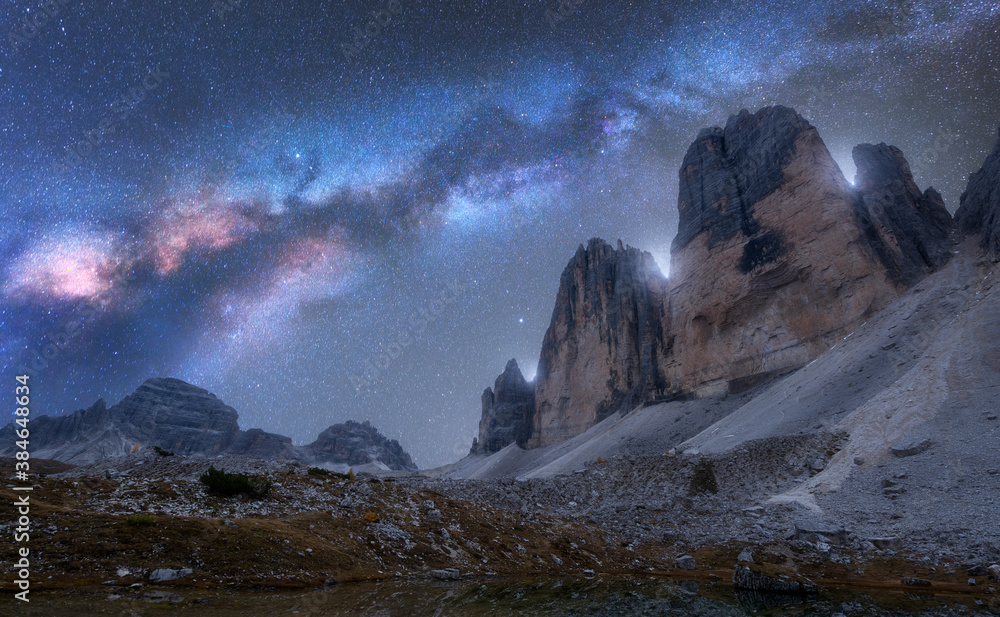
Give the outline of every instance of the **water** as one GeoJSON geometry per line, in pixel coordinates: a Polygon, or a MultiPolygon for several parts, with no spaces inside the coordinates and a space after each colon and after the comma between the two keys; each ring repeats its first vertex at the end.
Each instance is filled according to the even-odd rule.
{"type": "Polygon", "coordinates": [[[342,585],[319,591],[300,592],[258,591],[202,591],[183,589],[172,591],[128,590],[96,594],[78,593],[33,594],[29,605],[17,606],[17,614],[27,617],[76,616],[136,616],[184,614],[208,617],[267,616],[330,617],[344,615],[360,615],[377,617],[446,616],[555,616],[586,615],[611,616],[634,615],[712,617],[756,615],[874,617],[903,616],[1000,616],[1000,600],[995,596],[979,596],[980,605],[973,596],[896,593],[825,592],[811,598],[735,595],[727,585],[660,578],[619,577],[590,579],[545,578],[455,582],[399,581],[342,585]]]}

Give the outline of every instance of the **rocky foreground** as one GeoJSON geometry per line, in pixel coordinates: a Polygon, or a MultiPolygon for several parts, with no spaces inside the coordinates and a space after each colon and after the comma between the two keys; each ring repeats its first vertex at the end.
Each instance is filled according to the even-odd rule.
{"type": "MultiPolygon", "coordinates": [[[[1000,550],[995,537],[985,537],[960,529],[929,529],[926,533],[892,537],[826,525],[795,505],[759,505],[759,498],[818,473],[844,441],[839,435],[764,440],[723,456],[659,455],[595,461],[568,477],[527,480],[447,480],[409,474],[344,478],[334,475],[313,475],[301,464],[232,456],[213,459],[160,455],[150,450],[36,478],[33,492],[32,569],[39,588],[103,591],[113,595],[135,594],[148,587],[227,588],[310,588],[345,582],[394,578],[433,579],[530,575],[559,575],[584,578],[606,574],[665,574],[759,590],[804,593],[835,587],[912,588],[919,591],[973,594],[985,609],[1000,611],[1000,550]],[[271,478],[274,487],[264,499],[212,495],[197,479],[209,466],[271,478]]],[[[2,489],[1,520],[14,521],[12,484],[2,489]]]]}

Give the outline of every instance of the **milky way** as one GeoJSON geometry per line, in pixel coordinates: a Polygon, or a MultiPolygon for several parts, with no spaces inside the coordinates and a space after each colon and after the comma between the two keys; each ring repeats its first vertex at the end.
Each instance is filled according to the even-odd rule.
{"type": "Polygon", "coordinates": [[[307,442],[330,423],[368,419],[404,446],[422,467],[444,464],[466,453],[478,424],[479,396],[512,357],[532,374],[562,269],[578,245],[594,235],[651,251],[665,272],[676,224],[676,180],[681,158],[701,127],[722,124],[731,113],[778,103],[794,107],[816,126],[849,179],[854,175],[850,151],[856,143],[885,141],[903,149],[922,188],[933,183],[954,212],[968,173],[979,167],[1000,126],[1000,14],[997,3],[932,1],[728,3],[464,2],[275,2],[231,0],[174,3],[55,0],[42,4],[17,0],[0,8],[0,208],[0,361],[5,379],[31,369],[36,413],[62,413],[126,395],[150,376],[175,376],[206,388],[240,411],[243,428],[257,426],[307,442]]]}

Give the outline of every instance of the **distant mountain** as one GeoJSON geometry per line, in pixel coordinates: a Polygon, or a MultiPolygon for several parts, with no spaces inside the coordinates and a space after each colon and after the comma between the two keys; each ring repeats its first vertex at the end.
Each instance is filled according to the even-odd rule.
{"type": "MultiPolygon", "coordinates": [[[[146,381],[133,393],[110,408],[102,399],[90,407],[64,416],[32,417],[31,434],[32,456],[82,465],[105,458],[127,454],[136,446],[156,446],[179,455],[210,456],[225,454],[245,455],[268,459],[297,459],[309,464],[332,466],[369,466],[397,470],[416,470],[412,460],[396,440],[389,440],[368,423],[349,422],[334,425],[323,431],[315,442],[305,446],[293,446],[291,438],[257,429],[244,431],[239,428],[237,411],[206,390],[174,378],[154,378],[146,381]]],[[[14,424],[0,428],[0,456],[13,456],[15,451],[14,424]]]]}

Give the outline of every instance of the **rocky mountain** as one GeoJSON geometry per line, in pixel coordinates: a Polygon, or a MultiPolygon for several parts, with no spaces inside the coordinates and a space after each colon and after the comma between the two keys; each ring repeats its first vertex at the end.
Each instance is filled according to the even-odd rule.
{"type": "Polygon", "coordinates": [[[955,214],[955,220],[960,232],[970,234],[981,234],[980,246],[993,261],[1000,261],[1000,134],[998,134],[998,140],[979,171],[971,175],[966,189],[960,197],[960,206],[955,214]]]}
{"type": "Polygon", "coordinates": [[[851,188],[816,130],[792,109],[778,106],[731,116],[725,128],[704,129],[687,152],[680,173],[679,230],[672,246],[670,292],[672,354],[664,370],[673,389],[702,395],[726,393],[807,363],[901,294],[907,287],[947,259],[950,218],[935,190],[919,193],[900,150],[889,146],[860,146],[853,152],[858,165],[857,189],[851,188]]]}
{"type": "Polygon", "coordinates": [[[581,245],[562,273],[550,325],[544,337],[535,382],[535,409],[529,447],[554,443],[581,432],[606,416],[623,408],[629,408],[663,392],[667,384],[658,368],[668,350],[664,330],[669,322],[666,304],[666,281],[649,253],[618,243],[617,249],[595,237],[585,247],[581,245]]]}
{"type": "Polygon", "coordinates": [[[305,459],[311,462],[332,465],[345,465],[354,467],[369,464],[381,465],[390,469],[415,471],[417,468],[409,454],[405,452],[396,440],[389,440],[367,421],[360,423],[353,421],[349,421],[331,426],[323,431],[314,442],[298,449],[305,459]]]}
{"type": "Polygon", "coordinates": [[[482,396],[482,411],[479,429],[479,437],[475,439],[470,454],[488,454],[496,452],[512,443],[524,446],[532,434],[535,408],[534,384],[527,382],[523,376],[515,360],[511,359],[507,364],[504,371],[496,380],[492,389],[487,387],[482,396]]]}
{"type": "MultiPolygon", "coordinates": [[[[102,399],[90,407],[64,416],[41,416],[32,418],[31,433],[32,457],[84,464],[105,458],[127,454],[136,446],[155,446],[178,455],[207,456],[238,454],[268,459],[295,459],[316,465],[362,464],[373,463],[392,469],[416,469],[411,460],[396,441],[389,441],[370,425],[351,422],[330,426],[313,444],[293,447],[291,438],[257,429],[241,430],[238,424],[238,412],[207,391],[175,378],[154,378],[146,381],[133,393],[109,408],[102,399]]],[[[0,455],[14,455],[14,424],[9,424],[0,430],[3,438],[0,455]]]]}
{"type": "MultiPolygon", "coordinates": [[[[806,365],[930,273],[942,267],[951,257],[953,222],[936,190],[919,191],[902,152],[894,146],[861,144],[852,152],[858,169],[855,187],[848,183],[815,128],[790,108],[778,106],[731,116],[725,127],[703,129],[688,149],[679,174],[678,231],[671,248],[671,279],[663,278],[649,254],[618,244],[617,250],[597,238],[580,247],[563,272],[550,325],[545,336],[534,386],[535,411],[527,448],[554,444],[579,434],[615,411],[627,411],[648,402],[721,395],[742,391],[806,365]]],[[[484,404],[477,452],[488,453],[480,444],[493,438],[492,406],[484,404]]],[[[504,437],[492,440],[495,445],[515,441],[504,437]]]]}

